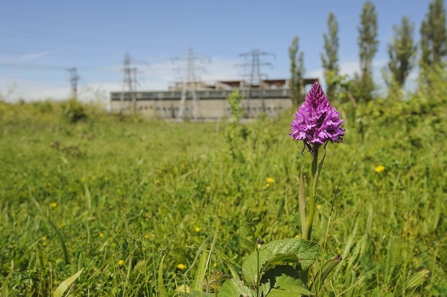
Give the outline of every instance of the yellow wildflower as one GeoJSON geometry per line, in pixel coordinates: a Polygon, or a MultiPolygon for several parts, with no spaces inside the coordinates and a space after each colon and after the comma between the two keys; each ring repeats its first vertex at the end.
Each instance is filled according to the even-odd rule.
{"type": "Polygon", "coordinates": [[[274,179],[270,177],[266,179],[266,182],[270,184],[273,183],[274,183],[274,179]]]}
{"type": "Polygon", "coordinates": [[[144,238],[148,239],[150,237],[148,236],[150,235],[146,234],[145,233],[144,238]]]}
{"type": "Polygon", "coordinates": [[[197,227],[193,230],[197,233],[200,232],[200,227],[197,227]]]}
{"type": "Polygon", "coordinates": [[[103,238],[105,236],[103,235],[105,234],[101,233],[100,232],[99,237],[103,238]]]}
{"type": "Polygon", "coordinates": [[[42,241],[46,241],[47,240],[47,236],[43,236],[42,239],[42,241]]]}
{"type": "Polygon", "coordinates": [[[123,266],[125,264],[124,260],[119,260],[118,263],[119,266],[123,266]]]}
{"type": "Polygon", "coordinates": [[[265,188],[267,188],[271,186],[269,185],[271,184],[267,183],[265,184],[265,188]]]}
{"type": "Polygon", "coordinates": [[[51,204],[50,202],[50,207],[52,208],[56,208],[57,207],[57,203],[56,202],[52,202],[51,204]]]}
{"type": "Polygon", "coordinates": [[[384,171],[385,169],[386,168],[382,165],[380,165],[375,168],[375,172],[380,173],[384,171]]]}
{"type": "Polygon", "coordinates": [[[322,206],[318,204],[317,206],[316,204],[316,208],[317,210],[321,209],[322,206]]]}
{"type": "Polygon", "coordinates": [[[181,263],[176,266],[176,267],[181,270],[183,270],[187,267],[183,264],[181,263]]]}
{"type": "Polygon", "coordinates": [[[299,239],[300,237],[300,235],[296,235],[295,238],[299,239]]]}

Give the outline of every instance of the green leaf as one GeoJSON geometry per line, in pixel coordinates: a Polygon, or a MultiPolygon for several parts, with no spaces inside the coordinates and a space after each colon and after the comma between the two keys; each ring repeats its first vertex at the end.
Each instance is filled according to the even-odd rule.
{"type": "Polygon", "coordinates": [[[163,256],[160,263],[158,274],[158,286],[159,296],[162,297],[168,297],[168,295],[164,285],[163,278],[163,265],[164,257],[167,255],[163,255],[163,256]]]}
{"type": "Polygon", "coordinates": [[[240,279],[239,275],[236,271],[232,264],[226,261],[224,262],[230,271],[231,275],[234,279],[240,279]]]}
{"type": "Polygon", "coordinates": [[[192,285],[192,289],[200,291],[203,284],[204,279],[205,275],[205,268],[207,261],[207,255],[206,250],[204,250],[201,255],[199,263],[197,269],[195,277],[192,285]]]}
{"type": "Polygon", "coordinates": [[[427,269],[422,269],[422,270],[413,274],[407,281],[405,287],[405,289],[412,289],[417,287],[421,285],[426,281],[429,276],[429,270],[427,269]]]}
{"type": "Polygon", "coordinates": [[[317,170],[314,177],[313,190],[314,195],[316,193],[316,189],[318,182],[319,177],[321,173],[323,165],[325,160],[326,154],[326,149],[324,146],[324,152],[323,156],[318,165],[317,170]]]}
{"type": "MultiPolygon", "coordinates": [[[[264,245],[261,249],[259,257],[260,257],[260,267],[261,272],[266,271],[281,263],[295,263],[301,265],[301,270],[303,271],[309,268],[315,261],[320,248],[317,243],[294,238],[292,239],[276,240],[264,245]]],[[[248,256],[243,265],[242,268],[243,275],[246,280],[250,282],[254,282],[257,275],[257,257],[256,252],[254,252],[248,256]]]]}
{"type": "Polygon", "coordinates": [[[300,278],[296,279],[286,275],[282,275],[276,279],[275,287],[272,289],[268,295],[268,297],[297,297],[297,294],[311,296],[315,295],[311,291],[310,292],[300,278]]]}
{"type": "Polygon", "coordinates": [[[323,265],[314,278],[314,280],[311,286],[310,285],[311,291],[313,288],[315,292],[318,292],[324,283],[325,280],[333,269],[342,261],[342,256],[338,255],[328,261],[323,265]]]}
{"type": "Polygon", "coordinates": [[[64,260],[67,265],[69,262],[68,254],[67,251],[66,247],[65,242],[62,235],[58,229],[54,224],[48,216],[47,219],[49,223],[54,230],[58,239],[58,240],[61,245],[62,251],[64,256],[64,260]]]}
{"type": "Polygon", "coordinates": [[[233,279],[226,281],[223,285],[217,296],[220,297],[240,297],[241,295],[244,297],[254,297],[255,294],[239,280],[233,279]]]}
{"type": "Polygon", "coordinates": [[[53,293],[53,297],[61,297],[68,288],[73,284],[75,280],[79,277],[83,270],[83,268],[80,270],[75,274],[71,276],[62,282],[53,293]]]}
{"type": "Polygon", "coordinates": [[[186,294],[180,294],[180,296],[185,297],[214,297],[214,293],[207,293],[198,291],[194,291],[186,294]]]}
{"type": "Polygon", "coordinates": [[[134,265],[133,272],[136,273],[137,273],[141,271],[147,264],[147,260],[140,260],[140,262],[139,260],[135,266],[134,265]]]}
{"type": "Polygon", "coordinates": [[[278,277],[285,275],[285,276],[289,276],[295,279],[296,279],[300,277],[297,271],[292,267],[288,265],[277,265],[272,269],[268,270],[262,277],[260,286],[261,290],[264,294],[264,296],[268,294],[270,292],[271,288],[274,288],[278,277]]]}
{"type": "Polygon", "coordinates": [[[272,286],[273,287],[276,281],[276,278],[285,275],[289,276],[293,278],[299,278],[299,275],[297,271],[292,266],[288,265],[278,265],[271,269],[265,272],[261,279],[261,283],[266,283],[264,282],[270,281],[272,286]]]}

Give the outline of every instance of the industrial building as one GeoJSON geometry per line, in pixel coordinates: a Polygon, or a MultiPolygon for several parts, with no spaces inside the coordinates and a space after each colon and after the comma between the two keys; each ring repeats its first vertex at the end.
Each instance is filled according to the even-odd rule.
{"type": "MultiPolygon", "coordinates": [[[[113,92],[111,94],[111,108],[112,112],[121,113],[127,113],[134,112],[162,119],[170,119],[189,118],[199,120],[208,119],[215,120],[226,116],[230,116],[231,112],[230,107],[226,99],[233,91],[239,90],[244,99],[241,106],[245,109],[244,118],[254,118],[263,113],[269,116],[274,117],[292,105],[290,97],[289,81],[285,79],[268,79],[262,81],[256,85],[249,85],[244,80],[217,81],[212,84],[208,84],[201,82],[185,85],[185,83],[175,83],[166,91],[113,92]]],[[[311,84],[319,79],[304,79],[304,85],[311,84]]]]}

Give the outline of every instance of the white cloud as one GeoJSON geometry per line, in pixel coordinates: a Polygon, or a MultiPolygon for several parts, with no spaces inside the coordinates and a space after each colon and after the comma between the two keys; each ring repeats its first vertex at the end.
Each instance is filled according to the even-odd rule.
{"type": "MultiPolygon", "coordinates": [[[[341,62],[339,66],[341,75],[347,75],[351,78],[353,78],[355,74],[360,72],[360,65],[359,61],[348,60],[350,61],[341,62]]],[[[383,79],[381,73],[381,68],[386,65],[386,60],[373,60],[373,66],[374,80],[379,84],[383,84],[383,79]]],[[[320,82],[325,83],[324,78],[324,68],[320,68],[309,71],[306,77],[316,77],[320,79],[320,82]]]]}
{"type": "MultiPolygon", "coordinates": [[[[169,84],[171,84],[176,81],[183,81],[186,77],[186,61],[178,61],[172,62],[168,61],[149,65],[149,67],[143,67],[144,73],[144,80],[149,89],[162,90],[166,90],[169,84]]],[[[236,65],[238,61],[236,60],[213,59],[210,63],[200,63],[196,62],[195,66],[202,68],[196,70],[195,73],[196,78],[208,82],[212,82],[216,80],[237,79],[242,78],[236,65]]]]}
{"type": "Polygon", "coordinates": [[[317,78],[321,81],[320,82],[324,83],[324,74],[323,76],[324,71],[323,68],[318,68],[313,70],[308,73],[305,74],[305,77],[308,78],[317,78]]]}
{"type": "Polygon", "coordinates": [[[42,51],[44,52],[40,52],[28,54],[23,55],[18,57],[17,61],[33,60],[38,59],[51,53],[48,51],[42,51]]]}
{"type": "Polygon", "coordinates": [[[16,56],[15,54],[14,56],[6,55],[0,56],[0,63],[14,64],[14,63],[26,61],[36,60],[52,53],[53,52],[47,51],[42,51],[40,52],[30,53],[22,55],[16,56]]]}
{"type": "Polygon", "coordinates": [[[40,82],[21,79],[17,80],[12,79],[5,77],[0,77],[0,94],[3,99],[10,102],[20,99],[27,101],[29,101],[50,98],[57,100],[63,99],[68,97],[70,91],[69,88],[65,88],[59,87],[50,83],[40,82]]]}

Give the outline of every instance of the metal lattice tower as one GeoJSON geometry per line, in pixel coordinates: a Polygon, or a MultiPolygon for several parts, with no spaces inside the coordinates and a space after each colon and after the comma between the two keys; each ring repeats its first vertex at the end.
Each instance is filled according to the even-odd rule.
{"type": "Polygon", "coordinates": [[[124,68],[122,69],[123,73],[123,81],[122,90],[120,98],[120,105],[121,113],[123,113],[125,108],[124,107],[124,97],[126,90],[132,97],[133,91],[133,83],[131,65],[130,67],[131,61],[130,56],[128,52],[126,52],[124,60],[124,68]]]}
{"type": "Polygon", "coordinates": [[[246,59],[251,56],[251,62],[241,64],[237,65],[245,68],[249,66],[251,70],[250,74],[243,75],[250,77],[248,93],[246,98],[247,102],[248,112],[246,116],[250,118],[251,112],[251,107],[250,100],[252,88],[255,83],[257,83],[259,87],[259,94],[261,101],[262,107],[262,111],[265,111],[265,104],[261,88],[262,86],[262,80],[268,78],[267,74],[261,72],[261,66],[269,66],[273,68],[273,65],[270,63],[261,61],[259,56],[265,56],[270,55],[276,58],[276,54],[261,51],[256,47],[254,49],[248,52],[239,54],[239,56],[243,56],[246,59]]]}
{"type": "Polygon", "coordinates": [[[203,62],[207,61],[209,62],[211,61],[209,57],[195,55],[193,50],[190,46],[186,57],[176,57],[171,61],[182,60],[186,60],[187,64],[186,68],[182,67],[176,68],[177,71],[183,70],[184,72],[186,69],[186,77],[183,82],[182,87],[182,96],[181,96],[179,112],[177,118],[181,119],[184,115],[186,108],[186,102],[188,94],[192,97],[192,116],[195,120],[200,117],[199,99],[196,92],[197,85],[198,81],[198,77],[196,75],[196,70],[206,70],[202,67],[198,67],[194,65],[196,60],[203,62]]]}
{"type": "Polygon", "coordinates": [[[77,74],[77,68],[70,68],[66,70],[70,72],[70,78],[72,97],[75,99],[77,99],[77,85],[78,81],[80,78],[77,74]]]}
{"type": "Polygon", "coordinates": [[[138,84],[138,80],[137,75],[138,71],[136,67],[131,67],[131,58],[128,52],[126,52],[124,62],[124,66],[122,70],[123,72],[123,82],[121,95],[120,100],[120,105],[121,113],[126,109],[131,109],[130,108],[130,104],[132,106],[132,112],[135,113],[137,112],[136,97],[136,93],[138,84]],[[131,99],[131,103],[125,108],[124,105],[124,97],[126,92],[130,93],[131,99]]]}

